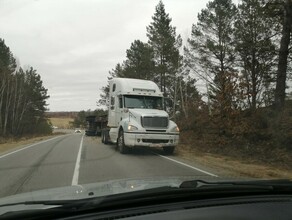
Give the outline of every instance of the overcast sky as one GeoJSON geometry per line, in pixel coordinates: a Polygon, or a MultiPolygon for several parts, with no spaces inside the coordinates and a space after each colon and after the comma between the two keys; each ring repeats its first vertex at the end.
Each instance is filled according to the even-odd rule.
{"type": "MultiPolygon", "coordinates": [[[[50,96],[48,101],[50,111],[77,111],[97,108],[96,104],[102,87],[106,85],[108,73],[118,63],[125,59],[126,51],[134,40],[139,39],[147,43],[146,28],[152,20],[158,0],[49,0],[0,0],[0,36],[10,48],[14,55],[19,60],[22,67],[33,66],[41,76],[50,96]]],[[[197,15],[206,5],[209,0],[163,0],[167,12],[172,19],[172,25],[177,28],[177,34],[181,34],[184,41],[190,34],[192,24],[197,21],[197,15]]]]}

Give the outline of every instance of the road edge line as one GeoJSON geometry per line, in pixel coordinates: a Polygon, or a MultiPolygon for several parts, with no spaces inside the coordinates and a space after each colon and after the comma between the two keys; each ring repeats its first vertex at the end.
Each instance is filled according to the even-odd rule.
{"type": "Polygon", "coordinates": [[[171,158],[161,155],[157,153],[152,152],[155,154],[163,158],[179,164],[195,170],[206,174],[214,177],[219,177],[219,176],[209,172],[203,170],[187,164],[171,158]]]}
{"type": "Polygon", "coordinates": [[[0,160],[1,159],[5,157],[21,151],[32,147],[36,145],[40,144],[56,139],[60,137],[64,136],[66,135],[62,135],[60,136],[54,137],[46,140],[35,143],[25,147],[11,152],[0,156],[0,160]]]}
{"type": "Polygon", "coordinates": [[[78,185],[79,173],[80,166],[81,154],[83,143],[84,134],[81,139],[81,140],[78,153],[75,166],[72,180],[72,184],[71,184],[72,186],[77,185],[78,185]]]}

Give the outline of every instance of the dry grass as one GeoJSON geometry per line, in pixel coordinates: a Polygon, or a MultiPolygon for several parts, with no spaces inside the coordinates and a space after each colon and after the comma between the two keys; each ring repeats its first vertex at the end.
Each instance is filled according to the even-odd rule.
{"type": "Polygon", "coordinates": [[[49,118],[49,119],[51,122],[53,126],[57,126],[57,127],[62,129],[66,129],[70,128],[70,122],[72,122],[75,120],[71,118],[49,118]]]}
{"type": "Polygon", "coordinates": [[[5,142],[0,144],[0,154],[5,152],[11,150],[18,148],[19,148],[26,145],[31,144],[54,137],[52,136],[56,136],[56,134],[52,135],[51,135],[36,137],[25,137],[18,139],[6,139],[5,142]]]}
{"type": "Polygon", "coordinates": [[[268,179],[275,178],[279,178],[292,179],[292,173],[291,169],[285,169],[282,167],[273,166],[269,164],[266,165],[257,163],[256,161],[252,162],[235,159],[231,157],[219,155],[218,154],[202,152],[196,149],[190,147],[190,145],[184,144],[180,144],[175,151],[177,155],[182,158],[210,168],[220,176],[229,177],[242,177],[263,178],[268,179]]]}

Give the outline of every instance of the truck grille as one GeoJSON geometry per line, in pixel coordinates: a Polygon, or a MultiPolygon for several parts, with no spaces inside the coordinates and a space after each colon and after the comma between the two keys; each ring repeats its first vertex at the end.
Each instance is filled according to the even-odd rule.
{"type": "Polygon", "coordinates": [[[153,117],[145,116],[147,117],[142,117],[141,122],[142,122],[142,126],[144,127],[155,128],[167,128],[168,124],[168,118],[166,117],[153,117]]]}

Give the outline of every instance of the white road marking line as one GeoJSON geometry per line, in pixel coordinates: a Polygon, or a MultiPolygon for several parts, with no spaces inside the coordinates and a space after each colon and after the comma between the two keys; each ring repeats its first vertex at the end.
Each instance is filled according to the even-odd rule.
{"type": "Polygon", "coordinates": [[[214,177],[219,177],[219,176],[203,170],[187,164],[176,160],[165,156],[161,155],[157,153],[151,152],[163,158],[171,161],[182,165],[190,168],[195,170],[206,174],[214,177]]]}
{"type": "Polygon", "coordinates": [[[76,162],[72,181],[72,186],[74,185],[78,185],[79,173],[80,165],[81,155],[82,149],[84,134],[83,135],[83,136],[82,136],[79,149],[76,162]]]}
{"type": "Polygon", "coordinates": [[[5,157],[21,151],[32,147],[37,145],[40,144],[51,141],[52,140],[56,139],[63,136],[64,135],[60,136],[59,136],[49,139],[39,142],[33,144],[28,146],[14,151],[3,155],[1,157],[0,155],[0,159],[1,159],[5,157]]]}

